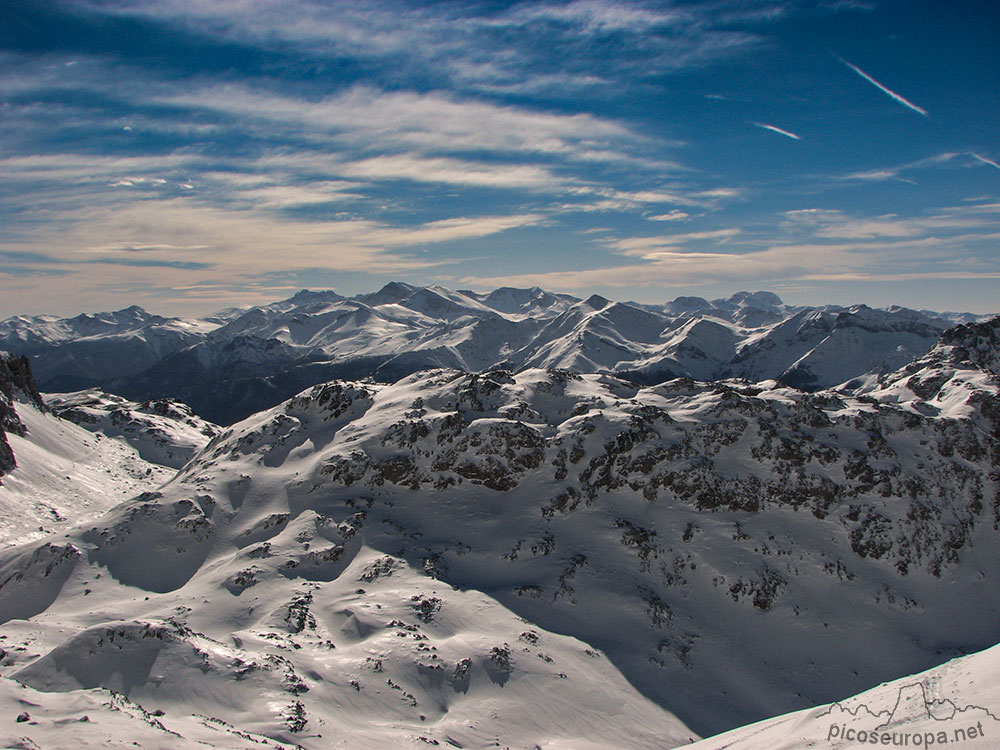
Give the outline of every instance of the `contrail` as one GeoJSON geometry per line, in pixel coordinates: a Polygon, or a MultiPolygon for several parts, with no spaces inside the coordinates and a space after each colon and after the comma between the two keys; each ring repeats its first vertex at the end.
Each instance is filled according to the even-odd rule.
{"type": "Polygon", "coordinates": [[[882,91],[894,100],[908,108],[926,117],[929,116],[928,112],[921,107],[913,103],[885,86],[856,66],[842,58],[836,58],[850,68],[859,75],[882,91]]]}
{"type": "Polygon", "coordinates": [[[984,157],[974,152],[970,152],[972,156],[978,160],[983,163],[994,167],[1000,170],[1000,163],[984,157]]]}
{"type": "Polygon", "coordinates": [[[752,124],[760,128],[774,132],[795,140],[801,140],[800,136],[794,133],[769,124],[755,122],[752,124]]]}

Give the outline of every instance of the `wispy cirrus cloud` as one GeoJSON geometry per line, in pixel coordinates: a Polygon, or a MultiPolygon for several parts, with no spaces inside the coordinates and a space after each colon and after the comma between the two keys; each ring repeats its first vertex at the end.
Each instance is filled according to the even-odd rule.
{"type": "Polygon", "coordinates": [[[647,220],[656,221],[672,222],[677,221],[686,221],[691,218],[690,213],[676,209],[666,213],[654,215],[646,216],[647,220]]]}
{"type": "MultiPolygon", "coordinates": [[[[107,290],[177,287],[169,299],[284,288],[329,268],[331,283],[350,276],[357,292],[383,272],[405,274],[417,284],[454,271],[451,262],[465,259],[464,272],[488,279],[510,268],[586,267],[595,286],[608,278],[647,280],[759,278],[803,278],[792,247],[815,256],[815,274],[886,274],[877,257],[908,263],[904,246],[924,265],[923,248],[937,249],[939,268],[906,269],[927,274],[961,261],[988,273],[986,225],[997,163],[988,149],[996,126],[960,100],[977,85],[955,86],[949,122],[974,122],[976,130],[958,139],[941,127],[908,132],[893,118],[866,117],[885,101],[865,96],[838,108],[844,87],[830,86],[830,56],[802,55],[802,31],[827,48],[866,49],[864,67],[842,63],[901,106],[923,115],[927,111],[894,89],[939,102],[947,69],[922,82],[915,71],[896,69],[891,89],[869,74],[915,52],[912,42],[867,46],[883,14],[858,13],[869,4],[832,0],[742,2],[738,0],[543,0],[513,3],[403,0],[74,0],[17,4],[38,27],[0,38],[0,172],[0,245],[12,254],[44,248],[50,263],[9,255],[4,266],[22,287],[44,268],[107,290]],[[776,151],[747,133],[750,125],[798,143],[776,151]],[[809,221],[792,213],[815,205],[841,212],[809,221]],[[987,198],[957,211],[965,192],[987,198]],[[844,139],[839,113],[851,118],[852,138],[844,139]],[[945,205],[939,215],[921,207],[945,205]]],[[[996,52],[969,37],[970,54],[989,61],[996,52]]]]}
{"type": "Polygon", "coordinates": [[[441,157],[422,157],[409,154],[379,156],[341,164],[339,170],[341,174],[354,178],[366,178],[374,180],[404,180],[416,182],[497,188],[540,189],[552,190],[561,188],[573,182],[572,179],[561,178],[545,167],[531,164],[513,165],[495,164],[441,157]]]}
{"type": "Polygon", "coordinates": [[[675,256],[686,248],[709,241],[715,248],[740,235],[741,230],[737,228],[724,228],[726,229],[711,230],[644,237],[633,237],[607,240],[607,246],[620,255],[648,260],[656,260],[675,256]]]}
{"type": "Polygon", "coordinates": [[[988,165],[1000,170],[1000,163],[994,160],[984,157],[979,154],[975,152],[970,152],[970,155],[980,162],[984,164],[988,165]]]}
{"type": "Polygon", "coordinates": [[[965,167],[971,165],[971,160],[966,157],[970,156],[961,152],[944,152],[933,156],[902,164],[849,173],[841,176],[837,179],[875,182],[889,180],[896,180],[913,181],[903,177],[904,173],[943,167],[965,167]]]}
{"type": "Polygon", "coordinates": [[[972,262],[973,270],[954,267],[902,272],[898,269],[915,250],[934,255],[945,248],[942,242],[919,242],[781,245],[739,253],[665,251],[658,253],[647,262],[603,266],[599,268],[550,272],[539,274],[516,274],[462,277],[460,283],[477,288],[539,285],[552,290],[574,292],[601,287],[625,287],[657,290],[661,293],[700,285],[762,283],[770,284],[794,281],[856,281],[879,282],[907,280],[960,280],[1000,278],[1000,272],[980,262],[972,262]],[[874,263],[866,260],[872,253],[880,253],[882,262],[874,263]]]}
{"type": "Polygon", "coordinates": [[[790,131],[766,123],[754,122],[753,125],[759,128],[773,132],[794,140],[801,140],[800,136],[790,131]]]}
{"type": "MultiPolygon", "coordinates": [[[[961,209],[947,208],[934,215],[922,217],[904,217],[892,214],[869,217],[852,216],[841,211],[806,209],[789,211],[784,213],[784,226],[787,231],[802,233],[821,239],[853,240],[939,236],[944,236],[959,231],[975,230],[984,233],[1000,230],[1000,217],[987,217],[971,215],[961,209]]],[[[964,238],[977,238],[981,235],[971,235],[964,238]]]]}
{"type": "Polygon", "coordinates": [[[993,255],[1000,236],[1000,204],[983,202],[975,205],[946,208],[912,221],[895,216],[861,217],[830,209],[804,209],[786,212],[781,220],[787,236],[780,241],[758,227],[736,227],[644,237],[603,237],[599,240],[615,254],[628,259],[623,262],[608,262],[597,268],[549,272],[542,274],[510,274],[462,278],[461,283],[483,288],[499,285],[538,285],[557,290],[575,292],[595,287],[682,288],[687,286],[754,282],[827,281],[898,281],[963,280],[1000,278],[993,255]]]}
{"type": "Polygon", "coordinates": [[[430,76],[441,84],[467,91],[489,91],[500,85],[529,93],[533,88],[558,97],[560,88],[544,84],[548,75],[574,82],[564,95],[593,81],[598,92],[606,79],[627,82],[639,71],[652,74],[710,64],[761,44],[761,38],[739,24],[780,17],[786,9],[779,2],[748,9],[740,2],[676,5],[608,0],[524,3],[503,7],[465,3],[346,2],[303,3],[290,0],[261,0],[236,6],[224,0],[160,0],[154,4],[123,1],[86,3],[90,10],[170,23],[189,31],[256,45],[280,52],[290,47],[322,58],[334,53],[368,61],[370,65],[392,67],[395,80],[430,76]],[[595,77],[591,72],[595,54],[601,57],[604,75],[595,77]],[[396,66],[405,59],[413,73],[407,75],[396,66]],[[550,55],[552,48],[560,48],[560,56],[550,55]]]}
{"type": "MultiPolygon", "coordinates": [[[[89,210],[55,232],[38,228],[52,249],[46,254],[52,262],[72,263],[139,252],[168,255],[173,262],[210,262],[219,267],[242,271],[313,266],[320,257],[328,268],[344,270],[403,270],[429,267],[440,262],[400,253],[405,248],[488,236],[545,221],[540,214],[459,217],[397,227],[368,219],[313,221],[280,220],[251,211],[230,210],[207,206],[187,198],[139,201],[89,210]],[[281,247],[280,255],[272,251],[281,247]]],[[[0,248],[7,253],[17,252],[19,243],[3,243],[0,248]]]]}
{"type": "Polygon", "coordinates": [[[837,59],[861,77],[883,92],[893,100],[907,108],[925,117],[929,117],[928,112],[923,108],[915,104],[896,92],[890,89],[856,66],[848,61],[838,57],[837,59]]]}
{"type": "Polygon", "coordinates": [[[446,93],[386,92],[366,86],[359,86],[320,100],[288,96],[240,85],[205,86],[195,91],[178,91],[160,101],[165,104],[208,110],[227,117],[267,123],[279,122],[302,129],[299,134],[308,137],[334,137],[357,146],[376,145],[381,148],[411,147],[443,152],[484,150],[573,157],[592,153],[596,144],[603,144],[609,159],[622,152],[612,144],[623,147],[640,143],[644,139],[624,124],[586,114],[557,114],[472,99],[460,99],[446,93]]]}
{"type": "Polygon", "coordinates": [[[74,312],[61,306],[60,299],[106,308],[110,299],[130,304],[169,299],[186,307],[208,305],[203,312],[213,309],[214,301],[245,301],[259,303],[274,295],[279,285],[266,285],[260,281],[277,275],[307,279],[310,269],[316,274],[411,274],[458,262],[461,256],[427,255],[424,249],[487,238],[544,223],[548,218],[540,214],[484,215],[451,218],[401,226],[365,219],[344,218],[336,221],[298,221],[265,216],[249,210],[231,210],[202,205],[189,198],[149,200],[73,213],[73,222],[36,226],[34,232],[0,242],[0,278],[6,298],[27,311],[74,312]],[[20,248],[46,246],[45,254],[24,251],[20,248]],[[47,291],[40,298],[39,284],[47,291]]]}

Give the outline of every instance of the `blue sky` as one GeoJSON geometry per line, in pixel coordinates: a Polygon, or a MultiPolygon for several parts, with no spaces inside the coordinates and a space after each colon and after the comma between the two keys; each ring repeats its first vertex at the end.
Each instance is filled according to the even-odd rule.
{"type": "Polygon", "coordinates": [[[136,303],[161,314],[195,314],[286,297],[303,287],[369,292],[391,279],[483,290],[509,284],[655,303],[686,293],[718,298],[742,289],[771,289],[793,304],[852,303],[985,312],[1000,311],[1000,3],[951,1],[671,2],[395,2],[276,0],[4,0],[0,16],[0,315],[109,309],[136,303]]]}

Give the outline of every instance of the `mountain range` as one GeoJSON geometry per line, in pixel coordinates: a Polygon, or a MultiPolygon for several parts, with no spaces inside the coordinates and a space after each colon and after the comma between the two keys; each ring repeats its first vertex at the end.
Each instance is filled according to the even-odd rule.
{"type": "MultiPolygon", "coordinates": [[[[766,292],[709,303],[688,298],[657,309],[513,289],[480,296],[393,285],[349,301],[328,293],[302,293],[282,303],[190,322],[161,319],[150,325],[186,331],[193,342],[137,374],[149,379],[172,357],[208,362],[229,344],[244,368],[255,355],[258,381],[273,386],[338,365],[363,369],[364,378],[319,381],[236,422],[215,425],[175,398],[114,395],[113,378],[74,393],[38,393],[25,358],[5,356],[0,381],[10,459],[0,481],[0,710],[14,717],[0,731],[9,747],[140,745],[147,747],[371,747],[664,748],[729,731],[697,747],[852,747],[859,731],[996,730],[995,680],[1000,596],[990,582],[1000,564],[1000,320],[900,310],[787,308],[766,292]],[[719,362],[719,379],[665,374],[678,363],[695,368],[695,340],[719,362]],[[267,369],[302,346],[318,358],[275,374],[267,369]],[[486,336],[484,329],[537,331],[525,339],[486,336]],[[463,367],[428,365],[444,355],[463,358],[463,367]],[[747,377],[764,364],[782,371],[758,380],[747,377]]],[[[146,335],[135,309],[89,318],[95,348],[146,335]]],[[[52,341],[67,321],[18,318],[22,333],[34,319],[38,363],[70,360],[52,341]]]]}
{"type": "Polygon", "coordinates": [[[771,379],[808,391],[829,387],[871,371],[890,372],[929,350],[947,327],[980,319],[970,314],[945,314],[894,307],[882,310],[861,306],[790,307],[770,292],[742,292],[718,301],[685,296],[660,306],[613,302],[596,295],[584,300],[539,289],[498,289],[488,294],[391,282],[377,292],[347,298],[332,292],[302,291],[287,300],[242,310],[230,309],[197,321],[160,317],[138,308],[66,318],[17,316],[0,322],[0,349],[28,356],[42,391],[61,392],[97,387],[136,401],[177,398],[214,423],[229,424],[276,404],[311,385],[339,377],[389,383],[418,371],[441,367],[477,372],[493,369],[559,368],[577,372],[607,372],[646,386],[679,377],[708,380],[736,377],[756,381],[771,379]]]}

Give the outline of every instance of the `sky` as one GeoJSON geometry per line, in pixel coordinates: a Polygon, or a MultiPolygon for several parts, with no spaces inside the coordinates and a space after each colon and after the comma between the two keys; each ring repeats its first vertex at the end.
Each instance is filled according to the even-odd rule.
{"type": "Polygon", "coordinates": [[[791,304],[865,304],[986,313],[1000,311],[1000,9],[996,0],[785,0],[484,2],[331,0],[4,0],[0,5],[0,316],[109,310],[136,304],[163,315],[194,315],[285,298],[304,288],[367,293],[392,280],[482,291],[508,285],[658,304],[682,295],[725,297],[739,290],[770,289],[791,304]]]}

